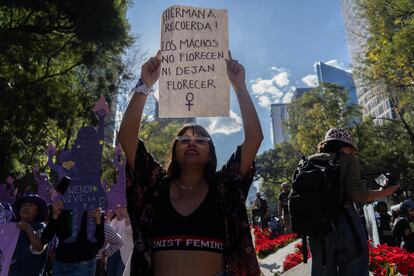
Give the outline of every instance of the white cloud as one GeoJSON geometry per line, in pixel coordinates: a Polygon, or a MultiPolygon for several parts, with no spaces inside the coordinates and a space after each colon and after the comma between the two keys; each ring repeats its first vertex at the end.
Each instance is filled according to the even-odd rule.
{"type": "Polygon", "coordinates": [[[270,106],[272,103],[272,101],[270,97],[266,96],[259,96],[258,98],[257,96],[258,103],[261,107],[268,108],[270,108],[270,106]]]}
{"type": "Polygon", "coordinates": [[[261,107],[269,109],[271,104],[276,103],[282,102],[285,95],[292,89],[288,86],[290,82],[288,70],[274,66],[270,67],[270,71],[272,71],[272,77],[268,79],[259,78],[250,81],[252,93],[255,98],[257,102],[261,107]]]}
{"type": "Polygon", "coordinates": [[[337,68],[342,70],[346,70],[344,68],[344,64],[339,62],[337,61],[339,60],[333,59],[331,60],[330,60],[326,62],[323,62],[326,64],[337,68]]]}
{"type": "Polygon", "coordinates": [[[277,86],[282,87],[287,86],[289,83],[289,77],[287,72],[281,72],[277,74],[271,79],[276,83],[277,86]]]}
{"type": "Polygon", "coordinates": [[[260,95],[266,94],[267,93],[276,95],[282,93],[275,85],[273,79],[268,80],[264,80],[260,78],[259,78],[255,80],[254,79],[252,86],[251,86],[253,94],[260,95]]]}
{"type": "Polygon", "coordinates": [[[294,92],[292,87],[292,90],[286,93],[283,98],[282,101],[282,103],[290,103],[294,95],[294,92]]]}
{"type": "Polygon", "coordinates": [[[306,75],[306,76],[302,78],[302,82],[307,86],[310,87],[314,87],[318,86],[318,79],[317,75],[313,74],[310,74],[306,75]]]}
{"type": "Polygon", "coordinates": [[[230,111],[230,116],[228,117],[213,117],[203,118],[203,120],[205,120],[208,125],[206,128],[208,132],[212,135],[216,134],[220,134],[229,135],[238,132],[242,130],[242,120],[240,116],[231,110],[230,111]]]}

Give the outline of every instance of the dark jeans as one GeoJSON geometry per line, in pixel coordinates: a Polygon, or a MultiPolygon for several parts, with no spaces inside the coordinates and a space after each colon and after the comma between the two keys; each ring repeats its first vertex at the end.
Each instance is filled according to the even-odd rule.
{"type": "Polygon", "coordinates": [[[93,259],[92,260],[84,261],[76,263],[65,263],[58,260],[55,260],[53,266],[53,276],[94,276],[95,274],[96,265],[96,261],[97,260],[93,259]]]}
{"type": "Polygon", "coordinates": [[[112,256],[108,257],[107,264],[107,276],[122,276],[125,266],[123,263],[120,253],[120,251],[115,252],[112,256]]]}
{"type": "Polygon", "coordinates": [[[326,266],[322,268],[322,249],[320,241],[309,237],[309,243],[312,256],[312,276],[337,276],[335,275],[345,276],[349,275],[354,276],[369,276],[368,263],[368,253],[367,238],[365,234],[365,231],[358,213],[354,208],[349,207],[344,210],[350,215],[352,222],[355,226],[362,244],[362,255],[358,256],[358,250],[356,242],[349,224],[344,215],[340,215],[336,224],[336,231],[329,234],[325,237],[326,249],[326,266]]]}

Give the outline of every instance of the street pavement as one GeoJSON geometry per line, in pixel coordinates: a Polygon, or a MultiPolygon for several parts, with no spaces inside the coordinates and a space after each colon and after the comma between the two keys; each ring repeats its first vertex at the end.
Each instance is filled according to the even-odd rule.
{"type": "MultiPolygon", "coordinates": [[[[262,275],[267,276],[274,276],[275,274],[276,273],[281,274],[283,270],[282,265],[284,260],[287,255],[293,253],[296,243],[301,242],[301,238],[290,243],[286,246],[282,248],[279,249],[279,250],[263,259],[259,259],[259,263],[262,273],[262,275]]],[[[292,275],[307,275],[305,274],[289,274],[292,275]]]]}
{"type": "MultiPolygon", "coordinates": [[[[289,254],[293,253],[295,248],[296,243],[301,242],[301,239],[297,239],[286,246],[280,249],[279,250],[263,259],[259,259],[259,263],[262,274],[262,276],[272,276],[276,275],[291,276],[303,276],[310,275],[311,271],[311,265],[312,261],[313,260],[309,259],[307,264],[301,263],[288,271],[284,272],[282,267],[285,257],[289,254]]],[[[369,275],[373,275],[370,271],[369,275]]]]}

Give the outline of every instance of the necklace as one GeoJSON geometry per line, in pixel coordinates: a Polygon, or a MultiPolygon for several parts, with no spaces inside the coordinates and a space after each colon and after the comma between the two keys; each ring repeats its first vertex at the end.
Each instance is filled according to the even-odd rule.
{"type": "Polygon", "coordinates": [[[185,184],[178,185],[177,182],[174,182],[174,184],[181,190],[179,191],[185,192],[189,192],[193,191],[193,187],[192,186],[184,185],[185,184]]]}

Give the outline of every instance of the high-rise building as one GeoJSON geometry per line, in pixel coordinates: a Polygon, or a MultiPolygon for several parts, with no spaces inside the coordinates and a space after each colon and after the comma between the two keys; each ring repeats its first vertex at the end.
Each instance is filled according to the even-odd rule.
{"type": "MultiPolygon", "coordinates": [[[[349,103],[352,104],[357,103],[357,99],[355,86],[352,74],[346,71],[326,64],[322,62],[317,62],[315,67],[318,79],[318,83],[319,85],[328,83],[337,85],[346,89],[349,91],[349,103]]],[[[272,104],[271,107],[272,135],[273,146],[287,140],[288,136],[287,132],[284,128],[284,124],[287,120],[288,116],[287,104],[277,103],[279,104],[272,104]]],[[[305,93],[311,90],[313,88],[296,88],[293,98],[299,98],[305,93]]]]}
{"type": "MultiPolygon", "coordinates": [[[[365,56],[365,48],[369,34],[367,27],[367,23],[361,15],[357,5],[356,0],[342,0],[342,13],[344,21],[349,51],[354,67],[358,67],[359,61],[365,56]]],[[[358,102],[363,108],[363,115],[373,117],[378,119],[381,118],[395,118],[389,98],[385,95],[384,90],[385,89],[380,83],[367,85],[363,79],[355,78],[356,91],[358,102]]]]}
{"type": "Polygon", "coordinates": [[[272,133],[272,141],[273,145],[276,145],[282,143],[282,142],[287,140],[288,136],[286,131],[284,127],[284,123],[285,123],[288,117],[287,104],[282,103],[279,103],[275,104],[271,104],[271,111],[272,133]]]}
{"type": "Polygon", "coordinates": [[[356,90],[354,82],[352,73],[346,71],[326,64],[322,62],[317,62],[315,66],[318,78],[319,85],[328,83],[337,85],[344,88],[349,91],[348,97],[349,95],[348,102],[351,104],[357,104],[357,99],[356,90]]]}

